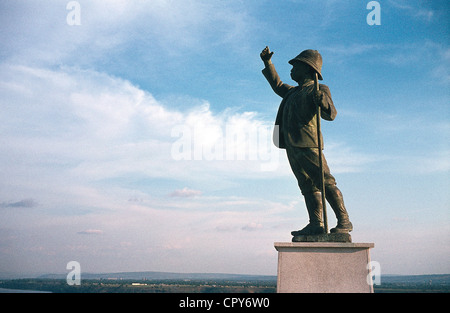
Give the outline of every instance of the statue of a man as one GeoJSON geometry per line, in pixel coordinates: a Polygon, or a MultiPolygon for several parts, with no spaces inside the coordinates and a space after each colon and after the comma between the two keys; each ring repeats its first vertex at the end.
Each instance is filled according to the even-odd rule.
{"type": "MultiPolygon", "coordinates": [[[[291,77],[299,86],[293,86],[283,83],[280,79],[271,60],[273,54],[267,46],[260,54],[265,66],[263,73],[276,94],[283,98],[279,108],[275,123],[278,127],[278,131],[274,133],[274,142],[280,149],[286,149],[288,159],[301,191],[304,197],[309,217],[309,224],[301,230],[291,232],[293,236],[308,235],[316,235],[325,233],[322,215],[321,174],[319,163],[319,150],[324,148],[318,146],[318,133],[316,118],[318,104],[321,109],[321,118],[330,121],[334,120],[337,113],[332,100],[330,90],[326,85],[320,84],[317,92],[314,87],[314,77],[316,73],[321,81],[322,58],[317,50],[305,50],[288,62],[292,65],[291,77]]],[[[344,204],[342,193],[336,185],[335,179],[331,174],[323,153],[322,158],[324,176],[325,196],[337,218],[337,225],[329,231],[333,233],[349,233],[353,228],[344,204]]]]}

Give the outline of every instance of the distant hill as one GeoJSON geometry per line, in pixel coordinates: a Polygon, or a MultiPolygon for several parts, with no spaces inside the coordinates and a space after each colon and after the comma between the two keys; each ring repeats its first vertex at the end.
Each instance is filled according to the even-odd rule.
{"type": "MultiPolygon", "coordinates": [[[[277,277],[269,275],[255,275],[235,274],[213,273],[184,273],[162,272],[144,271],[146,272],[130,272],[108,273],[82,273],[81,278],[84,279],[107,279],[114,280],[112,279],[123,280],[219,280],[242,281],[276,281],[277,277]]],[[[37,277],[43,279],[66,279],[67,274],[47,274],[37,277]]]]}
{"type": "MultiPolygon", "coordinates": [[[[240,292],[271,293],[276,292],[276,285],[277,277],[272,275],[257,275],[210,273],[182,273],[145,271],[145,272],[95,273],[82,273],[81,277],[82,281],[82,286],[71,286],[66,283],[67,274],[47,274],[32,278],[0,279],[0,292],[11,290],[36,290],[56,292],[84,292],[88,293],[113,292],[144,292],[148,293],[199,292],[240,292]],[[135,286],[131,283],[142,283],[135,286]]],[[[450,293],[450,274],[442,275],[381,275],[381,285],[374,285],[375,293],[426,293],[431,292],[450,293]]]]}
{"type": "MultiPolygon", "coordinates": [[[[135,280],[218,280],[241,281],[276,281],[278,276],[268,275],[255,275],[237,274],[215,273],[184,273],[166,272],[144,271],[142,272],[129,272],[107,273],[82,273],[82,279],[135,280]]],[[[403,283],[408,284],[423,284],[449,286],[450,288],[450,274],[440,274],[436,275],[381,275],[381,284],[399,284],[403,283]]],[[[66,279],[67,274],[45,274],[36,278],[47,279],[66,279]]]]}
{"type": "Polygon", "coordinates": [[[410,293],[422,293],[429,292],[450,293],[450,277],[449,273],[444,275],[381,275],[381,284],[373,286],[376,293],[391,293],[395,292],[410,293]]]}
{"type": "Polygon", "coordinates": [[[381,283],[388,283],[392,284],[397,283],[420,284],[430,284],[437,285],[450,286],[450,274],[438,274],[434,275],[381,275],[381,283]]]}

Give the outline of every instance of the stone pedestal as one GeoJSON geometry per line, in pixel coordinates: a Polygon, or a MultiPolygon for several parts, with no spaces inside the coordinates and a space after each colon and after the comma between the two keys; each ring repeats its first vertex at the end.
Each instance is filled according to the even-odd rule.
{"type": "Polygon", "coordinates": [[[370,269],[367,268],[370,261],[370,248],[374,247],[374,243],[351,243],[329,242],[280,242],[274,244],[278,254],[277,293],[373,293],[373,285],[369,283],[371,279],[370,269]]]}

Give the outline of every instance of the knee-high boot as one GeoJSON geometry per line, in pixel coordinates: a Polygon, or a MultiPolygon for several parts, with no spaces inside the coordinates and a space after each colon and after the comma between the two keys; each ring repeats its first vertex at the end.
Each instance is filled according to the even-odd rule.
{"type": "Polygon", "coordinates": [[[322,201],[320,192],[316,192],[309,194],[305,194],[304,196],[309,218],[309,224],[301,230],[291,232],[292,236],[305,235],[311,235],[320,234],[324,233],[324,230],[322,218],[322,201]]]}
{"type": "Polygon", "coordinates": [[[326,198],[335,214],[337,219],[337,226],[329,231],[332,233],[347,233],[353,230],[352,222],[351,224],[348,214],[344,204],[343,196],[341,192],[336,185],[327,185],[325,192],[326,198]]]}

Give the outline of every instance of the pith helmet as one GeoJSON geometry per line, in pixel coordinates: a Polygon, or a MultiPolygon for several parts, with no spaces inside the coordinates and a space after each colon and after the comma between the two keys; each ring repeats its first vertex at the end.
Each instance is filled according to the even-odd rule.
{"type": "Polygon", "coordinates": [[[289,64],[293,65],[296,61],[301,61],[311,66],[318,74],[318,78],[319,80],[323,80],[323,78],[321,74],[321,70],[323,62],[322,61],[322,57],[318,51],[309,49],[303,51],[297,56],[289,61],[289,64]]]}

